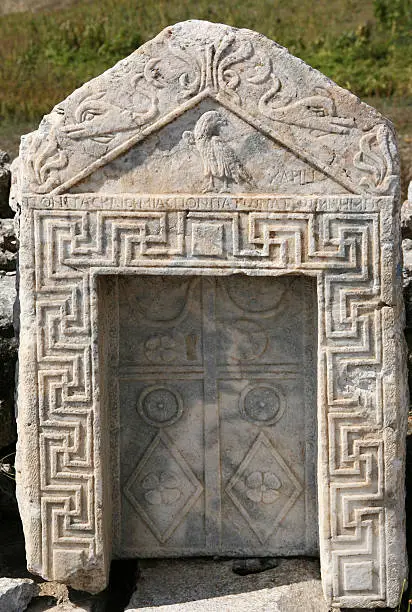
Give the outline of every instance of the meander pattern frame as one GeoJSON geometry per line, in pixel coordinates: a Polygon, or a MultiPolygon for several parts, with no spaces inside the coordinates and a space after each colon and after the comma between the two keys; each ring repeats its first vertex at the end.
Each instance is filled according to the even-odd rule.
{"type": "Polygon", "coordinates": [[[26,356],[23,336],[21,372],[38,388],[38,421],[35,439],[39,481],[33,480],[33,492],[40,497],[41,516],[38,521],[38,564],[47,576],[59,578],[54,569],[63,559],[94,557],[103,546],[104,512],[110,512],[110,507],[101,508],[105,477],[102,458],[109,451],[104,446],[104,407],[98,402],[98,363],[91,350],[97,341],[96,278],[102,274],[165,274],[169,273],[224,274],[240,270],[272,276],[291,272],[317,276],[319,324],[318,394],[319,458],[319,498],[327,503],[321,506],[321,549],[330,561],[333,578],[330,587],[334,600],[350,603],[356,575],[356,594],[372,600],[385,601],[385,558],[388,549],[385,539],[391,512],[386,508],[384,482],[390,483],[390,458],[385,456],[385,447],[393,444],[386,406],[391,402],[399,368],[384,304],[392,290],[392,280],[385,271],[381,241],[382,228],[391,213],[391,198],[344,198],[347,210],[342,212],[341,197],[328,197],[328,212],[315,210],[323,199],[299,198],[308,210],[299,211],[292,197],[294,212],[184,212],[63,210],[44,208],[45,199],[32,197],[22,214],[22,252],[25,260],[29,254],[33,265],[22,270],[22,291],[26,293],[25,310],[30,311],[37,338],[30,357],[26,356]],[[200,224],[209,232],[223,227],[228,239],[220,254],[211,258],[193,246],[200,224]],[[367,383],[361,391],[351,386],[351,376],[356,369],[367,383]],[[34,291],[30,291],[32,270],[35,270],[34,291]],[[350,212],[360,206],[367,211],[350,212]]]}

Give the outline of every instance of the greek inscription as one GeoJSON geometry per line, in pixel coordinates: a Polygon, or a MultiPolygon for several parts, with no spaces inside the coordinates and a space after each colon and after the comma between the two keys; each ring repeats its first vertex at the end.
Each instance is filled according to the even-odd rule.
{"type": "Polygon", "coordinates": [[[326,180],[327,177],[314,169],[310,168],[298,169],[293,169],[290,168],[276,171],[270,183],[274,186],[278,184],[285,184],[305,185],[320,181],[326,180]]]}
{"type": "Polygon", "coordinates": [[[331,212],[338,210],[349,212],[372,212],[381,210],[386,204],[390,206],[390,198],[380,197],[344,196],[313,197],[305,196],[300,197],[268,196],[208,196],[204,195],[172,196],[117,196],[105,197],[89,195],[73,195],[60,196],[26,196],[22,198],[22,208],[42,209],[87,210],[172,211],[238,211],[261,212],[271,211],[286,212],[331,212]]]}

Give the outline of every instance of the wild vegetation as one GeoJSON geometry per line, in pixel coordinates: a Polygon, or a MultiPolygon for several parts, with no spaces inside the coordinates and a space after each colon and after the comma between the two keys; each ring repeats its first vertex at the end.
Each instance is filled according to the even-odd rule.
{"type": "Polygon", "coordinates": [[[80,0],[68,8],[51,12],[9,14],[0,18],[0,145],[13,134],[27,131],[36,125],[41,117],[75,88],[103,71],[128,54],[169,24],[191,18],[205,19],[258,30],[275,40],[306,61],[361,97],[378,97],[378,109],[384,99],[390,117],[393,109],[403,108],[401,113],[394,109],[394,124],[410,121],[412,113],[412,3],[408,0],[290,0],[219,0],[151,0],[80,0]]]}
{"type": "Polygon", "coordinates": [[[366,2],[355,0],[323,0],[316,2],[301,0],[252,0],[211,2],[207,0],[158,0],[151,2],[140,0],[94,0],[55,12],[41,13],[22,13],[3,16],[0,20],[0,116],[4,118],[36,119],[80,84],[101,72],[132,51],[168,24],[190,18],[206,19],[258,30],[286,46],[295,54],[360,96],[412,96],[412,5],[410,0],[377,0],[366,2]]]}

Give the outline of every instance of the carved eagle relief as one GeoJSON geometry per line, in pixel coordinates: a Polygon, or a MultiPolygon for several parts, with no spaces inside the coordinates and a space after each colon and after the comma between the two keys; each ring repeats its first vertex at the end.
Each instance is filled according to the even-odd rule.
{"type": "Polygon", "coordinates": [[[252,177],[244,166],[240,161],[234,151],[222,138],[220,134],[220,129],[228,124],[227,120],[222,114],[217,111],[212,110],[206,112],[200,117],[195,126],[193,132],[187,131],[183,133],[183,137],[191,144],[195,145],[202,159],[204,176],[206,180],[203,192],[213,191],[216,187],[215,178],[221,182],[221,190],[226,191],[230,182],[240,183],[241,182],[252,183],[252,177]]]}

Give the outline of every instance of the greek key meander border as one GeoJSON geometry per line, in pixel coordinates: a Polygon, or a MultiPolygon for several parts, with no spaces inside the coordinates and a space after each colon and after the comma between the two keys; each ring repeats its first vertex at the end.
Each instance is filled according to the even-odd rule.
{"type": "Polygon", "coordinates": [[[325,380],[326,397],[317,398],[327,411],[330,494],[329,525],[334,580],[332,597],[352,598],[344,589],[345,563],[362,560],[373,561],[376,578],[372,588],[364,596],[365,600],[383,600],[385,596],[385,510],[383,502],[383,437],[378,432],[382,424],[383,396],[382,381],[381,308],[380,214],[377,210],[383,198],[357,198],[375,203],[371,212],[220,212],[41,210],[32,210],[35,248],[35,296],[37,329],[42,330],[37,339],[37,353],[40,436],[41,509],[43,530],[43,566],[51,574],[55,555],[63,553],[66,545],[88,554],[96,548],[95,489],[93,443],[94,411],[92,382],[94,378],[91,350],[92,305],[90,297],[95,274],[124,273],[175,272],[190,268],[196,273],[218,274],[236,268],[240,270],[256,269],[262,274],[298,272],[318,276],[319,339],[319,390],[325,380]],[[220,256],[208,258],[192,249],[193,227],[206,222],[209,231],[220,224],[227,238],[220,256]],[[350,387],[350,373],[355,369],[364,373],[366,389],[355,398],[355,389],[350,387]],[[372,537],[374,528],[380,535],[372,537]]]}

